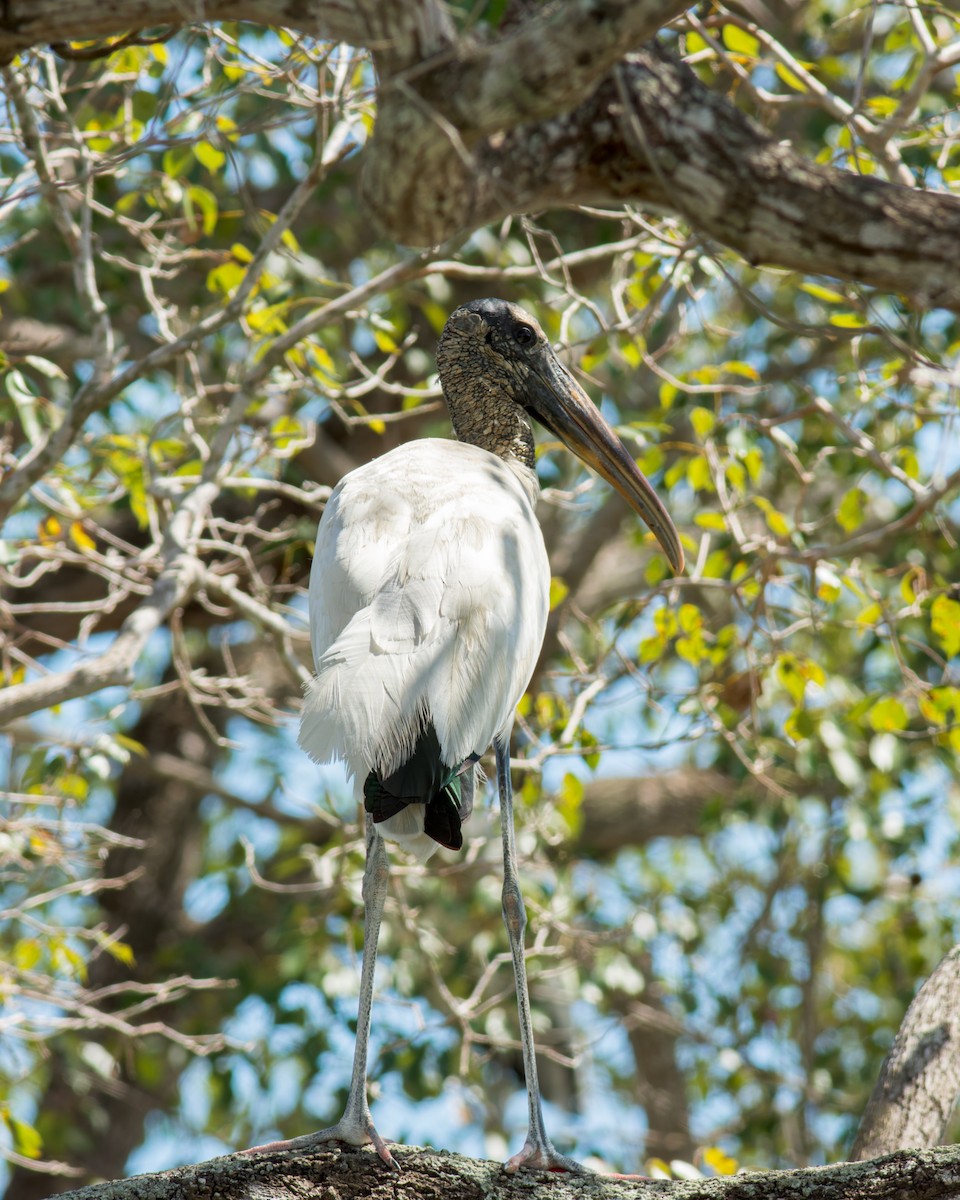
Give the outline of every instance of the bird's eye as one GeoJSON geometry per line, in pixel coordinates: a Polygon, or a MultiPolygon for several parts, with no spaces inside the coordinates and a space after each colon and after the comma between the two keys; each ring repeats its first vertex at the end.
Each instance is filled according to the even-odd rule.
{"type": "Polygon", "coordinates": [[[532,327],[526,324],[519,324],[514,328],[513,335],[514,339],[519,345],[526,346],[532,344],[536,339],[536,334],[532,327]]]}

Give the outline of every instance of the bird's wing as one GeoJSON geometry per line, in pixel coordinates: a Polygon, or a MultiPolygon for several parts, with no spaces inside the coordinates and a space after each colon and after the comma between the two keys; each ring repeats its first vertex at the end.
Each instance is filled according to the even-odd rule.
{"type": "Polygon", "coordinates": [[[549,566],[528,490],[511,468],[487,452],[456,442],[422,441],[398,449],[346,477],[331,496],[318,533],[310,592],[311,622],[317,675],[307,691],[300,742],[316,759],[343,758],[357,777],[372,769],[393,769],[409,750],[426,718],[434,723],[445,761],[455,765],[472,753],[485,751],[496,733],[509,720],[533,669],[542,642],[548,604],[549,566]]]}

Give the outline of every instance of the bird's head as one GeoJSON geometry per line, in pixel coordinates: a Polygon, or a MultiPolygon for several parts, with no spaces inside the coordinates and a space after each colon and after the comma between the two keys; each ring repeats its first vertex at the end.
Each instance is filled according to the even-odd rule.
{"type": "Polygon", "coordinates": [[[532,435],[526,415],[540,422],[617,490],[652,530],[677,574],[683,570],[684,558],[679,536],[669,514],[625,446],[557,356],[536,320],[518,306],[498,298],[471,301],[452,312],[441,335],[437,352],[438,370],[457,436],[502,454],[532,459],[532,435]]]}

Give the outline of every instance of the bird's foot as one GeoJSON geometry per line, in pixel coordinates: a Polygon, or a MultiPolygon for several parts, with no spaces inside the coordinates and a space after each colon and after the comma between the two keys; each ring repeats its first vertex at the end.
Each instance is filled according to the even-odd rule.
{"type": "Polygon", "coordinates": [[[528,1135],[524,1147],[504,1164],[504,1169],[509,1173],[514,1173],[521,1169],[559,1171],[583,1174],[592,1173],[589,1169],[573,1159],[558,1152],[548,1139],[536,1140],[528,1135]]]}
{"type": "Polygon", "coordinates": [[[335,1126],[313,1133],[282,1141],[277,1141],[249,1148],[242,1152],[246,1154],[282,1151],[294,1151],[309,1152],[321,1149],[325,1143],[338,1142],[356,1146],[372,1144],[380,1158],[387,1166],[396,1171],[400,1169],[387,1144],[377,1131],[369,1117],[364,1120],[352,1120],[345,1115],[335,1126]]]}

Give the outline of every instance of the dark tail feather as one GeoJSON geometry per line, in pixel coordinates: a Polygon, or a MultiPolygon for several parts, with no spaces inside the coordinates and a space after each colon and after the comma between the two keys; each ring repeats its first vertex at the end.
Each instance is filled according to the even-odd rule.
{"type": "MultiPolygon", "coordinates": [[[[461,774],[465,763],[452,767],[442,761],[439,742],[433,724],[429,723],[420,735],[408,759],[387,776],[371,771],[364,783],[364,808],[377,824],[398,813],[409,804],[422,803],[426,805],[424,817],[424,832],[443,846],[455,850],[462,849],[461,823],[467,818],[472,807],[473,787],[467,787],[466,804],[461,774]]],[[[471,756],[470,765],[477,757],[471,756]]]]}

